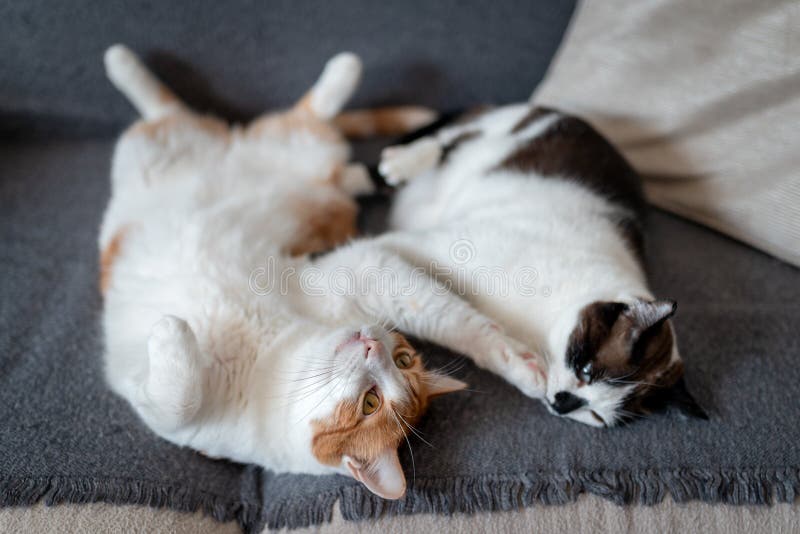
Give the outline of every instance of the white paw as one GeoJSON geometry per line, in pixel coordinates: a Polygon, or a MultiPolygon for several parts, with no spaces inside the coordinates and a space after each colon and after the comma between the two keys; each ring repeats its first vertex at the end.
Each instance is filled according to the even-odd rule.
{"type": "Polygon", "coordinates": [[[151,372],[152,377],[153,371],[178,372],[183,373],[186,367],[193,367],[196,362],[197,344],[194,334],[187,322],[174,316],[166,315],[153,326],[148,343],[148,351],[150,356],[151,372]]]}
{"type": "Polygon", "coordinates": [[[433,138],[423,138],[411,144],[388,147],[383,150],[379,167],[379,171],[389,185],[398,185],[417,176],[432,168],[438,163],[441,152],[441,148],[437,140],[433,138]]]}
{"type": "Polygon", "coordinates": [[[358,56],[348,52],[342,52],[330,59],[326,64],[322,74],[312,90],[311,107],[319,117],[326,120],[332,118],[340,111],[354,91],[361,77],[362,65],[358,56]]]}
{"type": "Polygon", "coordinates": [[[526,346],[512,338],[502,334],[497,340],[493,347],[494,356],[500,364],[499,374],[526,395],[533,398],[542,398],[546,391],[546,376],[544,359],[526,346]]]}
{"type": "Polygon", "coordinates": [[[198,411],[202,397],[202,382],[199,363],[199,352],[195,336],[188,324],[183,320],[173,316],[165,316],[153,326],[148,342],[149,360],[150,365],[147,379],[144,385],[145,401],[143,408],[148,416],[149,423],[157,428],[166,429],[177,428],[189,421],[198,411]]]}
{"type": "Polygon", "coordinates": [[[545,366],[542,358],[530,352],[525,352],[516,357],[510,359],[507,371],[504,377],[510,383],[515,386],[526,395],[532,398],[543,399],[546,393],[546,379],[545,366]]]}
{"type": "Polygon", "coordinates": [[[116,82],[126,80],[135,74],[140,68],[140,64],[138,58],[132,51],[122,44],[115,44],[108,48],[104,55],[104,61],[106,72],[110,79],[116,82]]]}

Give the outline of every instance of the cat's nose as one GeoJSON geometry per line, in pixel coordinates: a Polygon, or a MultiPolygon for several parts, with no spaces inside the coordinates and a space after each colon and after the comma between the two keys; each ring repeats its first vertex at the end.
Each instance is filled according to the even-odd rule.
{"type": "Polygon", "coordinates": [[[555,394],[554,401],[550,403],[550,405],[554,411],[561,415],[567,414],[587,404],[586,400],[571,393],[566,391],[562,391],[555,394]]]}
{"type": "Polygon", "coordinates": [[[365,336],[362,334],[359,338],[360,341],[364,343],[365,349],[365,358],[368,359],[371,357],[375,357],[380,349],[380,342],[370,337],[365,336]]]}

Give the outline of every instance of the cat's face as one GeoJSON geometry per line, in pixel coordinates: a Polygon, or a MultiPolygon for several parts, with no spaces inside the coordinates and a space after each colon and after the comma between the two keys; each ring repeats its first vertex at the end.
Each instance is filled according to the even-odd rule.
{"type": "Polygon", "coordinates": [[[632,303],[598,301],[585,306],[578,314],[577,323],[569,334],[563,354],[554,355],[555,360],[548,372],[548,387],[545,402],[552,413],[594,426],[611,426],[659,410],[672,403],[689,415],[706,418],[705,414],[686,390],[683,381],[683,364],[678,354],[670,319],[677,307],[673,301],[648,301],[640,299],[632,303]]]}
{"type": "Polygon", "coordinates": [[[419,355],[402,335],[374,326],[337,330],[318,342],[317,354],[326,353],[322,363],[325,368],[321,373],[329,377],[328,392],[323,392],[311,421],[312,431],[311,449],[314,456],[320,463],[334,467],[360,481],[371,491],[384,498],[395,499],[404,496],[406,483],[398,458],[398,447],[419,421],[433,397],[467,387],[463,382],[426,370],[419,355]]]}

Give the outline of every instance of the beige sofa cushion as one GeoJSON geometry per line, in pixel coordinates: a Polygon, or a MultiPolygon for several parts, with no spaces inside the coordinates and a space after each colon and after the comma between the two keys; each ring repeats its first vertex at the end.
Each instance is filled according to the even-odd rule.
{"type": "Polygon", "coordinates": [[[796,265],[800,265],[800,4],[794,0],[761,2],[752,0],[701,2],[694,0],[600,0],[582,2],[550,70],[531,100],[584,116],[616,144],[644,176],[647,196],[655,205],[715,228],[796,265]]]}

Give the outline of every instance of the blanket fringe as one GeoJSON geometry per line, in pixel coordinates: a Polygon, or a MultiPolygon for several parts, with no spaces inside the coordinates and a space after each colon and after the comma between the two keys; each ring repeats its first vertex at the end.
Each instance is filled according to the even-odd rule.
{"type": "Polygon", "coordinates": [[[195,488],[163,486],[152,482],[123,479],[105,479],[99,480],[56,476],[44,478],[10,478],[0,479],[0,506],[29,506],[41,501],[48,506],[67,503],[82,504],[101,502],[116,504],[136,504],[159,508],[165,507],[184,512],[195,512],[199,510],[219,521],[237,520],[243,530],[251,530],[256,524],[263,523],[261,507],[257,504],[240,502],[235,498],[226,498],[199,491],[195,488]]]}
{"type": "Polygon", "coordinates": [[[112,479],[98,480],[65,477],[0,479],[0,506],[32,505],[42,500],[45,504],[105,502],[115,504],[137,504],[193,512],[199,510],[219,521],[236,520],[245,532],[255,532],[267,525],[271,528],[297,528],[330,522],[334,505],[338,500],[343,518],[356,521],[398,514],[429,513],[448,514],[517,509],[538,504],[550,505],[574,502],[582,492],[597,495],[621,504],[637,503],[651,505],[659,503],[669,494],[677,503],[692,500],[739,505],[749,504],[766,505],[775,502],[793,502],[800,494],[800,468],[725,470],[689,469],[626,471],[613,470],[573,471],[558,473],[540,472],[514,476],[491,476],[438,479],[418,479],[409,486],[406,497],[399,501],[386,501],[375,496],[360,485],[351,484],[313,496],[298,496],[279,502],[267,502],[263,507],[256,503],[241,503],[236,497],[226,498],[185,487],[164,487],[151,482],[112,479]]]}
{"type": "Polygon", "coordinates": [[[315,501],[287,502],[267,508],[266,518],[269,528],[297,528],[331,521],[333,504],[338,500],[342,516],[348,520],[359,521],[387,515],[426,513],[446,514],[518,509],[538,504],[550,505],[574,502],[582,492],[606,498],[620,505],[633,503],[652,505],[659,503],[669,494],[677,502],[696,500],[715,503],[768,505],[774,502],[793,502],[800,493],[800,468],[778,469],[726,470],[689,469],[626,471],[613,470],[573,471],[562,473],[532,473],[514,476],[465,477],[445,479],[419,479],[409,486],[406,497],[399,501],[388,501],[378,498],[360,485],[348,485],[336,491],[317,496],[315,501]]]}

